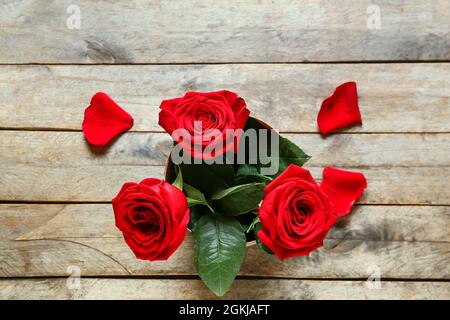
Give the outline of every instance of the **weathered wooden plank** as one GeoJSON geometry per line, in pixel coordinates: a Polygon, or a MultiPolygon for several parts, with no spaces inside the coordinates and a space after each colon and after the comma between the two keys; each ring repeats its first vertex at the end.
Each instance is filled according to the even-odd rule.
{"type": "MultiPolygon", "coordinates": [[[[246,259],[239,274],[249,276],[291,278],[328,278],[339,279],[368,277],[375,268],[379,268],[382,277],[405,279],[449,279],[449,243],[378,242],[346,240],[334,249],[320,249],[307,257],[296,258],[282,262],[254,247],[248,249],[246,259]]],[[[168,261],[152,262],[137,260],[120,238],[76,238],[24,241],[0,241],[1,256],[0,277],[27,277],[64,276],[69,268],[79,267],[84,276],[131,276],[168,275],[174,276],[195,274],[192,237],[188,236],[184,244],[168,261]]]]}
{"type": "MultiPolygon", "coordinates": [[[[300,278],[366,278],[378,267],[382,277],[412,279],[448,279],[450,275],[448,260],[450,256],[450,207],[388,206],[356,206],[352,214],[341,220],[330,232],[325,242],[325,246],[309,256],[292,259],[281,262],[274,256],[268,255],[256,247],[250,247],[240,275],[300,278]]],[[[137,260],[124,242],[120,233],[114,226],[113,212],[110,205],[91,204],[75,205],[42,205],[2,204],[0,208],[0,225],[2,232],[0,239],[0,277],[64,276],[69,266],[78,266],[84,276],[169,275],[196,275],[193,260],[193,238],[188,234],[185,242],[168,261],[152,262],[137,260]]]]}
{"type": "Polygon", "coordinates": [[[450,91],[450,64],[314,64],[300,65],[286,64],[264,65],[184,65],[120,66],[0,66],[0,128],[48,128],[80,130],[84,111],[92,95],[98,91],[107,92],[135,118],[134,131],[163,131],[158,125],[158,106],[163,99],[179,96],[189,90],[208,91],[224,89],[233,90],[245,98],[253,115],[267,121],[278,130],[292,132],[317,132],[316,119],[320,104],[332,91],[337,84],[354,79],[358,84],[360,108],[363,118],[363,126],[345,130],[352,132],[450,132],[450,91]]]}
{"type": "MultiPolygon", "coordinates": [[[[96,165],[116,166],[125,165],[164,165],[172,148],[171,136],[166,133],[127,133],[114,142],[110,147],[104,150],[95,150],[88,145],[81,132],[60,132],[0,131],[0,163],[5,164],[24,164],[40,166],[66,167],[76,167],[96,165]]],[[[450,166],[450,133],[440,134],[407,134],[331,135],[325,139],[317,134],[282,134],[298,145],[312,157],[307,164],[312,167],[333,166],[393,167],[398,166],[406,167],[443,166],[450,166]]]]}
{"type": "MultiPolygon", "coordinates": [[[[368,277],[375,268],[379,269],[382,277],[404,279],[450,279],[450,244],[446,242],[420,242],[376,240],[367,239],[359,240],[340,240],[330,239],[325,241],[325,247],[313,252],[310,256],[291,259],[282,262],[276,257],[268,254],[255,246],[248,248],[246,258],[240,272],[241,275],[265,277],[314,278],[352,279],[368,277]]],[[[0,277],[64,276],[70,266],[79,267],[83,275],[90,276],[166,275],[195,275],[193,237],[189,234],[182,245],[168,261],[153,262],[137,260],[121,238],[61,238],[36,240],[0,241],[0,277]]]]}
{"type": "MultiPolygon", "coordinates": [[[[368,277],[375,270],[379,270],[382,277],[404,279],[450,279],[450,268],[448,262],[450,258],[450,246],[448,242],[421,242],[370,240],[340,240],[330,239],[325,242],[325,247],[313,252],[310,256],[291,259],[282,262],[272,255],[267,254],[255,246],[248,248],[246,258],[239,274],[249,276],[291,278],[328,278],[339,279],[368,277]]],[[[84,276],[173,275],[195,275],[193,239],[189,234],[180,248],[168,261],[153,262],[137,260],[122,238],[66,238],[18,241],[0,241],[1,256],[0,277],[65,276],[69,267],[78,266],[84,276]]]]}
{"type": "MultiPolygon", "coordinates": [[[[302,257],[281,262],[274,256],[267,255],[256,247],[249,248],[241,275],[312,278],[358,278],[367,276],[369,268],[377,267],[385,278],[418,278],[433,279],[450,277],[450,268],[447,262],[450,257],[450,222],[449,207],[428,207],[356,206],[352,214],[339,222],[328,235],[325,246],[307,257],[302,257]]],[[[85,276],[126,275],[195,275],[193,260],[193,238],[188,234],[183,245],[167,262],[151,262],[137,260],[128,248],[114,225],[113,213],[110,205],[6,205],[0,205],[0,224],[2,231],[0,242],[0,277],[63,276],[70,265],[79,266],[85,276]]]]}
{"type": "MultiPolygon", "coordinates": [[[[2,166],[2,174],[0,178],[0,200],[15,201],[67,201],[84,202],[111,201],[125,181],[139,181],[148,177],[162,178],[164,170],[162,166],[121,165],[113,166],[94,165],[88,166],[60,167],[29,165],[20,164],[2,166]]],[[[448,178],[450,174],[450,167],[392,167],[366,168],[340,167],[344,169],[360,171],[364,173],[368,181],[368,187],[364,194],[358,202],[362,204],[419,204],[450,205],[450,190],[448,186],[448,178]]],[[[323,168],[315,168],[307,167],[319,182],[323,168]]]]}
{"type": "Polygon", "coordinates": [[[42,166],[28,165],[6,165],[2,167],[2,174],[0,177],[0,199],[4,200],[21,201],[80,201],[84,202],[97,201],[110,201],[120,189],[124,182],[129,181],[135,181],[137,182],[149,177],[162,178],[164,169],[162,166],[98,166],[52,167],[48,164],[42,164],[42,166]]]}
{"type": "MultiPolygon", "coordinates": [[[[129,279],[81,278],[79,289],[74,289],[73,280],[69,279],[40,279],[0,280],[0,299],[157,299],[217,299],[200,280],[167,280],[145,279],[129,279]]],[[[372,299],[412,299],[429,300],[437,299],[448,300],[450,296],[450,282],[416,282],[382,281],[380,289],[376,289],[365,281],[335,281],[313,280],[236,280],[233,284],[232,289],[221,299],[238,299],[242,300],[253,299],[279,299],[288,300],[292,299],[303,300],[325,299],[329,300],[372,299]],[[251,286],[252,290],[248,290],[251,286]]]]}
{"type": "MultiPolygon", "coordinates": [[[[138,181],[147,177],[162,177],[164,169],[161,165],[165,162],[170,149],[170,138],[167,134],[153,133],[128,133],[117,140],[115,144],[103,152],[89,148],[80,132],[30,132],[0,131],[0,159],[3,165],[0,194],[0,200],[57,201],[109,201],[125,181],[138,181]]],[[[448,204],[450,191],[446,186],[450,168],[447,152],[450,143],[449,134],[409,134],[399,135],[381,134],[359,135],[336,135],[323,140],[319,135],[310,134],[294,135],[286,135],[302,147],[313,157],[307,166],[319,180],[321,176],[321,168],[325,166],[336,166],[365,172],[369,182],[368,190],[361,203],[392,204],[448,204]]]]}
{"type": "Polygon", "coordinates": [[[37,0],[17,1],[5,1],[0,16],[2,34],[0,41],[0,63],[132,63],[211,62],[260,62],[390,60],[448,60],[450,56],[449,27],[447,14],[450,10],[448,1],[438,0],[427,2],[412,0],[406,3],[380,0],[375,4],[369,0],[341,3],[323,0],[300,2],[285,0],[274,1],[236,0],[208,5],[201,1],[166,2],[153,0],[142,0],[105,2],[77,1],[81,22],[78,28],[73,23],[74,10],[68,7],[74,3],[67,1],[50,2],[45,7],[37,0]]]}
{"type": "MultiPolygon", "coordinates": [[[[0,235],[0,240],[29,240],[67,238],[122,238],[121,233],[115,228],[112,208],[110,204],[0,204],[0,227],[2,231],[0,235]]],[[[450,207],[444,206],[386,206],[356,205],[351,215],[344,218],[331,230],[328,239],[343,240],[398,241],[437,242],[450,242],[450,207]]]]}

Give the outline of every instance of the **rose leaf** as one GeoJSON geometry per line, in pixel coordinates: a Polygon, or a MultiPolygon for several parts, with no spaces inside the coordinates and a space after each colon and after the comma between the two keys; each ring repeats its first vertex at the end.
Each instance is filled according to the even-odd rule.
{"type": "Polygon", "coordinates": [[[246,242],[244,231],[241,225],[235,218],[229,217],[215,217],[211,215],[203,215],[197,223],[194,230],[195,250],[195,261],[196,269],[200,277],[210,290],[211,290],[218,296],[222,296],[230,289],[231,285],[240,269],[245,256],[246,242]]]}
{"type": "Polygon", "coordinates": [[[246,213],[258,207],[259,203],[262,201],[265,185],[264,183],[250,183],[248,184],[240,185],[228,188],[212,195],[211,199],[214,206],[221,213],[232,216],[235,216],[246,213]]]}
{"type": "Polygon", "coordinates": [[[213,193],[227,188],[233,185],[234,177],[234,172],[233,167],[229,164],[207,164],[204,163],[200,164],[179,164],[185,182],[199,190],[206,195],[209,195],[213,193]]]}

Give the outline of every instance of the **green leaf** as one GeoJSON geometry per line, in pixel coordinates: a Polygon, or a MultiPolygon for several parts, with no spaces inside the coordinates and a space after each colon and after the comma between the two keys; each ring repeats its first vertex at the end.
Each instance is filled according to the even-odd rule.
{"type": "Polygon", "coordinates": [[[268,184],[273,180],[269,177],[261,175],[258,171],[258,166],[254,165],[244,164],[240,164],[237,170],[236,177],[234,183],[234,185],[248,184],[249,183],[255,182],[268,184]]]}
{"type": "Polygon", "coordinates": [[[231,285],[240,269],[242,263],[245,257],[246,241],[245,235],[242,227],[236,219],[231,217],[215,217],[211,215],[204,215],[200,219],[194,229],[195,251],[195,259],[196,269],[203,282],[218,296],[222,296],[230,289],[231,285]]]}
{"type": "Polygon", "coordinates": [[[239,185],[221,191],[212,195],[211,198],[213,205],[217,208],[219,212],[229,215],[234,216],[246,213],[258,207],[259,203],[262,201],[265,185],[264,183],[248,183],[250,184],[239,185]]]}
{"type": "Polygon", "coordinates": [[[178,170],[178,172],[177,176],[175,180],[172,184],[173,185],[182,191],[183,189],[183,181],[182,174],[181,170],[178,170]]]}
{"type": "MultiPolygon", "coordinates": [[[[302,149],[285,137],[279,136],[279,145],[278,156],[271,150],[267,153],[269,153],[268,159],[264,160],[266,162],[270,160],[270,163],[278,163],[278,170],[275,174],[269,175],[272,177],[276,177],[286,170],[287,167],[292,164],[295,164],[301,167],[308,161],[311,157],[305,153],[302,149]]],[[[259,170],[265,166],[263,165],[259,165],[259,170]]],[[[259,164],[259,158],[258,161],[259,164]]]]}
{"type": "Polygon", "coordinates": [[[254,118],[253,117],[249,117],[246,123],[244,131],[245,130],[250,128],[255,129],[261,129],[263,128],[259,122],[254,118]]]}
{"type": "Polygon", "coordinates": [[[250,175],[246,176],[240,176],[236,177],[235,182],[235,186],[246,184],[255,183],[263,183],[266,185],[272,181],[270,178],[260,175],[250,175]]]}
{"type": "Polygon", "coordinates": [[[249,226],[246,231],[246,233],[248,233],[253,230],[254,230],[255,226],[259,223],[260,223],[259,215],[258,217],[257,215],[249,226]]]}
{"type": "Polygon", "coordinates": [[[254,236],[256,240],[257,245],[267,253],[270,254],[274,254],[270,248],[269,248],[259,239],[258,234],[259,231],[262,227],[261,223],[256,223],[256,224],[254,227],[254,236]]]}
{"type": "MultiPolygon", "coordinates": [[[[253,221],[255,216],[253,213],[248,213],[242,215],[236,216],[236,218],[240,223],[243,228],[243,230],[247,230],[249,228],[253,221]]],[[[247,240],[248,242],[248,238],[247,236],[247,240]]]]}
{"type": "Polygon", "coordinates": [[[206,195],[210,195],[211,194],[227,188],[233,185],[234,177],[234,168],[229,164],[207,164],[203,163],[201,164],[180,164],[179,166],[183,174],[184,182],[196,188],[206,195]]]}
{"type": "Polygon", "coordinates": [[[210,211],[214,212],[213,208],[210,206],[205,197],[203,193],[199,190],[193,187],[188,184],[184,184],[184,191],[187,197],[188,205],[190,207],[197,205],[201,205],[206,206],[208,207],[210,211]]]}
{"type": "Polygon", "coordinates": [[[279,169],[277,175],[281,174],[290,164],[295,164],[299,166],[303,166],[311,157],[305,153],[302,149],[288,139],[280,136],[279,143],[279,169]]]}
{"type": "MultiPolygon", "coordinates": [[[[271,133],[268,138],[267,159],[264,159],[264,163],[279,163],[278,171],[270,177],[275,177],[282,173],[290,164],[295,164],[302,167],[311,157],[305,153],[302,149],[288,139],[277,134],[279,138],[279,148],[277,157],[275,150],[271,150],[271,142],[275,134],[271,133]]],[[[257,159],[252,158],[248,155],[248,161],[255,161],[256,163],[241,168],[242,164],[238,169],[238,174],[241,175],[244,173],[254,172],[256,167],[258,173],[261,174],[261,169],[267,165],[263,165],[260,156],[260,152],[258,149],[257,159]]],[[[263,128],[255,119],[249,118],[246,124],[246,129],[250,129],[250,128],[258,130],[263,128]]],[[[259,149],[259,141],[260,137],[258,132],[258,147],[259,149]]]]}
{"type": "Polygon", "coordinates": [[[205,197],[201,191],[193,187],[188,184],[184,184],[184,191],[188,199],[188,203],[190,202],[193,204],[191,205],[199,204],[203,204],[203,205],[207,204],[206,198],[205,197]]]}
{"type": "Polygon", "coordinates": [[[205,205],[205,203],[200,201],[196,199],[194,199],[187,197],[188,207],[192,207],[198,205],[205,205]]]}
{"type": "Polygon", "coordinates": [[[237,174],[238,176],[255,175],[259,175],[258,167],[248,164],[240,164],[237,170],[237,174]]]}
{"type": "Polygon", "coordinates": [[[188,227],[191,231],[194,229],[197,223],[202,216],[209,214],[209,210],[207,207],[200,205],[196,205],[192,207],[190,207],[190,221],[188,227]]]}

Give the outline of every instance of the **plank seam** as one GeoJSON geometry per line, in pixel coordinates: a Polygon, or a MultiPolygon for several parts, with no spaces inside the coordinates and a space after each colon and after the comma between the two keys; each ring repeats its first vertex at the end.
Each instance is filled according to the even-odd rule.
{"type": "MultiPolygon", "coordinates": [[[[450,134],[450,131],[400,131],[396,132],[392,131],[367,131],[361,132],[343,131],[333,133],[333,135],[411,135],[428,134],[432,135],[445,134],[450,134]]],[[[39,127],[4,127],[0,126],[0,131],[22,132],[53,132],[80,133],[83,131],[80,129],[63,128],[39,127]]],[[[319,131],[286,131],[280,130],[279,133],[282,134],[294,134],[303,135],[320,134],[319,131]]],[[[167,133],[162,130],[129,130],[128,133],[146,134],[167,133]]]]}
{"type": "MultiPolygon", "coordinates": [[[[80,204],[90,205],[101,204],[111,204],[111,201],[51,201],[46,201],[24,200],[0,200],[0,205],[19,204],[32,204],[49,205],[80,204]]],[[[435,207],[450,207],[450,204],[442,204],[438,203],[434,204],[418,203],[368,203],[362,202],[354,205],[357,206],[412,206],[435,207]]]]}
{"type": "MultiPolygon", "coordinates": [[[[81,279],[100,279],[123,280],[200,280],[199,275],[155,275],[147,276],[143,275],[131,276],[117,276],[99,275],[97,276],[88,275],[84,276],[81,276],[81,279]]],[[[261,276],[243,275],[238,275],[235,280],[287,280],[310,281],[353,281],[358,282],[363,281],[367,281],[367,278],[361,278],[355,277],[351,278],[320,278],[314,277],[308,278],[302,277],[298,278],[292,277],[261,276]]],[[[443,282],[445,283],[450,282],[450,279],[442,278],[381,278],[381,282],[443,282]]],[[[0,276],[0,281],[6,281],[10,280],[21,281],[33,280],[60,279],[67,279],[70,275],[65,276],[53,275],[45,275],[47,276],[17,277],[4,277],[0,276]]]]}
{"type": "MultiPolygon", "coordinates": [[[[368,243],[388,242],[391,243],[419,243],[442,244],[449,244],[450,241],[424,240],[407,240],[385,239],[360,239],[356,238],[352,239],[340,238],[328,237],[324,240],[334,240],[340,241],[327,250],[331,250],[338,246],[344,242],[360,242],[360,241],[368,243]]],[[[4,240],[0,240],[0,242],[21,242],[44,241],[53,241],[70,242],[75,244],[79,244],[91,249],[95,249],[91,247],[73,240],[71,239],[120,239],[123,237],[117,236],[116,237],[110,236],[105,237],[99,236],[93,236],[89,237],[85,236],[76,236],[72,237],[71,236],[67,237],[54,237],[50,238],[20,239],[20,237],[17,239],[4,240]]],[[[129,274],[130,272],[126,268],[122,266],[129,274]]]]}
{"type": "Polygon", "coordinates": [[[412,60],[347,60],[337,61],[333,60],[321,61],[248,61],[197,62],[159,62],[161,63],[153,62],[122,62],[116,63],[112,62],[98,63],[99,62],[91,63],[80,63],[48,62],[44,63],[36,62],[14,63],[0,63],[0,66],[77,66],[132,66],[136,65],[140,66],[147,65],[151,66],[153,65],[157,66],[184,65],[278,65],[282,64],[295,65],[302,65],[319,64],[323,65],[330,64],[431,64],[450,63],[450,60],[412,60]]]}

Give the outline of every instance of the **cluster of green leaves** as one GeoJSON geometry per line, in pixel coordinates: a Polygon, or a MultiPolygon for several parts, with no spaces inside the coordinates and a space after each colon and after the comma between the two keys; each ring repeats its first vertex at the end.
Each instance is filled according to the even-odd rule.
{"type": "MultiPolygon", "coordinates": [[[[177,179],[172,183],[182,190],[186,195],[190,209],[190,218],[189,229],[193,232],[195,243],[195,262],[197,271],[204,282],[216,295],[221,296],[227,292],[240,269],[245,255],[246,241],[255,239],[260,247],[270,253],[270,249],[264,246],[257,238],[257,233],[261,227],[257,213],[258,208],[263,198],[264,187],[291,164],[303,165],[310,157],[288,139],[280,137],[280,149],[278,155],[270,160],[279,162],[279,169],[275,174],[270,176],[261,174],[262,162],[258,159],[250,161],[246,164],[233,165],[229,164],[182,164],[176,167],[177,179]]],[[[250,117],[246,128],[261,129],[260,124],[250,117]]]]}

